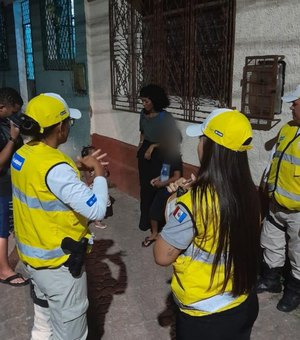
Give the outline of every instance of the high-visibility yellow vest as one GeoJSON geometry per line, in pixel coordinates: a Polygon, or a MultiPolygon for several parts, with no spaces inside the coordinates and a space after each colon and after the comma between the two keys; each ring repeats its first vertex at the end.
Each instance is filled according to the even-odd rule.
{"type": "Polygon", "coordinates": [[[63,264],[68,258],[61,248],[61,243],[64,238],[68,236],[77,241],[83,236],[89,236],[86,218],[75,212],[66,204],[62,202],[48,189],[46,181],[46,176],[49,170],[59,163],[66,163],[73,167],[79,176],[79,172],[74,162],[60,151],[49,146],[41,142],[30,142],[22,147],[14,154],[11,165],[11,172],[13,192],[13,205],[14,223],[16,243],[20,259],[25,263],[35,268],[54,268],[63,264]]]}
{"type": "Polygon", "coordinates": [[[279,204],[287,209],[292,210],[300,211],[300,135],[297,135],[299,127],[292,122],[284,125],[280,132],[277,144],[276,152],[274,153],[268,178],[268,187],[269,195],[274,197],[278,204],[279,204]]]}
{"type": "MultiPolygon", "coordinates": [[[[232,281],[230,278],[224,293],[219,293],[222,289],[224,280],[224,264],[220,263],[217,267],[213,282],[210,289],[210,284],[214,255],[216,251],[218,235],[214,236],[213,225],[209,224],[205,240],[203,242],[204,230],[199,213],[195,223],[198,234],[195,238],[192,243],[176,260],[173,264],[174,272],[171,285],[175,301],[183,312],[193,316],[202,316],[230,309],[239,305],[246,300],[248,295],[241,295],[237,297],[233,297],[231,293],[232,287],[232,281]],[[214,237],[216,237],[216,242],[214,242],[214,237]]],[[[192,204],[191,191],[178,198],[177,202],[183,204],[192,214],[192,204]]],[[[208,220],[212,222],[215,217],[217,223],[220,216],[213,216],[209,212],[208,220]]],[[[208,193],[208,204],[210,205],[211,201],[211,197],[208,193]]]]}

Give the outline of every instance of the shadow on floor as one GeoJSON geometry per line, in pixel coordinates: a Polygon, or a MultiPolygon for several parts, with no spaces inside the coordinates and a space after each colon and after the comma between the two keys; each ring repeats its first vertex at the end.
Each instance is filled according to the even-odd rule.
{"type": "Polygon", "coordinates": [[[89,334],[87,340],[97,340],[101,339],[104,333],[105,319],[115,294],[122,294],[125,292],[127,285],[127,273],[125,264],[122,259],[125,253],[119,252],[112,254],[106,254],[114,244],[114,240],[104,239],[95,241],[91,253],[87,256],[86,263],[86,267],[88,286],[88,296],[90,305],[87,314],[89,334]],[[113,276],[110,268],[107,263],[109,261],[117,266],[119,270],[117,280],[113,276]]]}
{"type": "Polygon", "coordinates": [[[166,307],[158,316],[158,322],[161,327],[170,327],[170,339],[172,340],[176,340],[176,327],[175,329],[176,315],[177,307],[174,301],[171,293],[167,296],[166,303],[166,307]]]}

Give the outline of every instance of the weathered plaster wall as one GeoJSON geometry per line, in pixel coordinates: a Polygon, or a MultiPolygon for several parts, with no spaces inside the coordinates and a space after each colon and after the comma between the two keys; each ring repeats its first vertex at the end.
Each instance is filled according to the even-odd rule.
{"type": "Polygon", "coordinates": [[[136,145],[138,142],[138,115],[134,113],[130,113],[121,111],[113,111],[111,103],[110,59],[109,32],[108,0],[96,0],[92,2],[85,2],[85,7],[87,27],[87,54],[89,69],[88,75],[89,83],[89,91],[91,107],[93,112],[91,122],[91,133],[96,133],[117,139],[130,144],[136,145]]]}
{"type": "MultiPolygon", "coordinates": [[[[286,70],[285,91],[290,91],[300,82],[300,78],[297,73],[300,69],[299,41],[300,25],[299,21],[300,13],[300,4],[298,0],[237,0],[235,44],[233,86],[233,105],[240,109],[241,105],[241,92],[240,81],[242,77],[242,72],[246,56],[254,55],[281,54],[286,56],[285,60],[287,64],[286,70]]],[[[110,59],[109,44],[109,33],[108,0],[96,0],[92,2],[85,1],[87,28],[87,39],[90,99],[93,115],[91,123],[92,132],[117,139],[130,144],[136,145],[139,139],[138,124],[138,115],[133,113],[112,110],[111,105],[110,59]]],[[[268,160],[268,153],[264,148],[264,143],[276,135],[279,129],[290,117],[288,105],[284,105],[280,124],[268,132],[254,131],[254,148],[249,153],[251,169],[256,183],[258,183],[268,160]]],[[[197,139],[183,137],[182,150],[184,162],[192,164],[198,164],[196,149],[197,139]]],[[[179,127],[184,133],[187,123],[178,122],[179,127]]]]}
{"type": "MultiPolygon", "coordinates": [[[[300,14],[300,2],[297,0],[237,0],[235,43],[233,86],[233,105],[240,109],[241,105],[241,90],[240,83],[246,56],[265,55],[284,55],[286,64],[285,85],[285,93],[292,91],[296,85],[300,83],[300,63],[299,44],[300,24],[299,20],[300,14]]],[[[254,131],[254,148],[249,152],[250,164],[253,176],[257,183],[268,161],[268,153],[264,147],[265,142],[275,136],[283,124],[291,119],[291,115],[288,104],[283,104],[282,113],[275,118],[281,118],[281,122],[269,131],[254,131]]]]}

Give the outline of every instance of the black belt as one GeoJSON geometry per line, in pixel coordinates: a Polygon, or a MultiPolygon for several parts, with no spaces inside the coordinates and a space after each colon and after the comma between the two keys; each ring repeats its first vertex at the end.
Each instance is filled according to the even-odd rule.
{"type": "Polygon", "coordinates": [[[69,258],[67,261],[60,265],[56,267],[50,267],[52,268],[48,267],[34,267],[26,263],[25,262],[26,266],[27,266],[36,270],[43,270],[47,269],[49,270],[61,268],[63,266],[67,267],[68,269],[69,265],[69,258]]]}

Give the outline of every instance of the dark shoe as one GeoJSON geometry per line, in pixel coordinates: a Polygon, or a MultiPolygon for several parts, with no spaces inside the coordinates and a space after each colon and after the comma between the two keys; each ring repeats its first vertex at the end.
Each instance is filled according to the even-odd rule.
{"type": "Polygon", "coordinates": [[[262,264],[262,272],[257,284],[257,293],[267,292],[274,293],[280,293],[282,290],[281,280],[281,276],[282,268],[280,267],[270,268],[265,262],[263,263],[262,264]]]}
{"type": "Polygon", "coordinates": [[[280,293],[282,290],[282,286],[279,280],[273,280],[261,278],[258,281],[256,290],[258,294],[261,293],[265,292],[276,293],[280,293]]]}
{"type": "Polygon", "coordinates": [[[291,273],[287,279],[287,281],[282,299],[281,299],[277,305],[277,309],[283,312],[290,312],[297,308],[300,303],[300,280],[293,277],[291,273]]]}
{"type": "Polygon", "coordinates": [[[292,291],[287,289],[284,293],[282,297],[277,305],[277,309],[280,311],[285,312],[290,312],[296,309],[300,303],[300,295],[292,291]]]}

